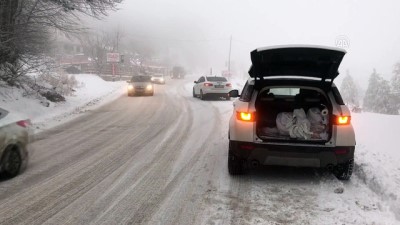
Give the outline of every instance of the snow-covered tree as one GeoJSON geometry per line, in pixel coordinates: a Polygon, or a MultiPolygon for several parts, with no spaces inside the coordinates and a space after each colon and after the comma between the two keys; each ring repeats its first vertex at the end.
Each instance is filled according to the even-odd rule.
{"type": "Polygon", "coordinates": [[[350,105],[351,106],[359,106],[359,94],[357,86],[355,83],[348,70],[347,69],[346,75],[343,80],[341,85],[340,90],[342,96],[346,104],[350,105]]]}
{"type": "Polygon", "coordinates": [[[391,80],[391,88],[394,100],[397,108],[400,109],[400,62],[399,62],[395,64],[393,72],[393,76],[391,80]]]}
{"type": "Polygon", "coordinates": [[[369,79],[369,84],[366,93],[364,97],[364,103],[363,107],[365,111],[376,112],[374,113],[393,114],[398,114],[397,108],[394,103],[394,99],[392,93],[391,95],[391,90],[389,82],[385,80],[377,73],[375,68],[369,79]]]}
{"type": "Polygon", "coordinates": [[[379,89],[379,84],[381,79],[382,79],[379,74],[378,75],[375,69],[374,69],[369,79],[369,82],[368,87],[365,94],[363,102],[363,108],[365,111],[369,111],[374,112],[375,110],[375,102],[376,104],[378,98],[377,96],[379,89]]]}

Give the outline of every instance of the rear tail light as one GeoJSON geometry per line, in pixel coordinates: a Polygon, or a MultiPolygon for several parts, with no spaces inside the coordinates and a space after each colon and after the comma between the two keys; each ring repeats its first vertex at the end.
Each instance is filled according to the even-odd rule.
{"type": "Polygon", "coordinates": [[[349,125],[350,123],[351,117],[349,116],[334,116],[334,124],[337,125],[349,125]]]}
{"type": "Polygon", "coordinates": [[[335,149],[334,151],[336,155],[343,155],[348,153],[348,150],[346,149],[335,149]]]}
{"type": "Polygon", "coordinates": [[[237,119],[243,121],[250,122],[254,122],[255,120],[255,113],[253,112],[237,112],[237,119]]]}
{"type": "Polygon", "coordinates": [[[204,86],[213,86],[213,84],[211,83],[204,83],[204,86]]]}
{"type": "Polygon", "coordinates": [[[231,83],[227,83],[226,86],[227,87],[232,87],[232,84],[231,83]]]}
{"type": "Polygon", "coordinates": [[[254,145],[248,144],[243,144],[238,146],[240,147],[240,148],[244,150],[252,150],[256,147],[254,145]]]}
{"type": "Polygon", "coordinates": [[[30,121],[28,120],[22,120],[15,123],[20,126],[25,128],[29,126],[30,126],[30,121]]]}

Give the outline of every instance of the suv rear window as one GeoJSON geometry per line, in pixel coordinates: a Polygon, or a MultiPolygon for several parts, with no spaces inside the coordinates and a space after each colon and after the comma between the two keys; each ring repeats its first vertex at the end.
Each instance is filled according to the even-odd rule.
{"type": "Polygon", "coordinates": [[[247,81],[243,89],[239,100],[243,101],[244,102],[249,102],[251,99],[252,94],[254,89],[254,85],[247,84],[249,83],[247,81]]]}
{"type": "Polygon", "coordinates": [[[228,80],[224,77],[207,77],[207,80],[210,81],[214,82],[215,81],[220,81],[225,82],[228,80]]]}
{"type": "Polygon", "coordinates": [[[300,93],[300,88],[271,88],[270,90],[269,88],[269,93],[271,93],[275,95],[293,96],[294,96],[300,93]]]}
{"type": "Polygon", "coordinates": [[[332,92],[336,102],[340,105],[345,105],[345,104],[342,98],[338,89],[336,88],[338,87],[333,87],[332,90],[332,92]]]}
{"type": "Polygon", "coordinates": [[[149,82],[151,81],[151,77],[149,76],[135,76],[131,78],[131,82],[149,82]]]}

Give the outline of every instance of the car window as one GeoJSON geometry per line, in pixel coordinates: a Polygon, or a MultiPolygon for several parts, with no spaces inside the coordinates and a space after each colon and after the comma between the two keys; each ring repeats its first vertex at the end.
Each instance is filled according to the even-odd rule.
{"type": "Polygon", "coordinates": [[[224,77],[207,77],[207,80],[213,82],[219,81],[221,82],[225,82],[228,80],[224,77]]]}
{"type": "Polygon", "coordinates": [[[200,83],[205,82],[205,78],[203,77],[202,77],[197,81],[200,83]]]}
{"type": "Polygon", "coordinates": [[[0,119],[4,118],[8,113],[8,111],[1,108],[0,109],[0,119]]]}
{"type": "Polygon", "coordinates": [[[345,105],[344,101],[343,100],[341,95],[340,94],[338,89],[336,88],[338,87],[333,87],[332,90],[332,92],[336,102],[340,105],[345,105]]]}
{"type": "Polygon", "coordinates": [[[281,95],[290,96],[294,96],[300,93],[300,88],[271,88],[270,90],[269,88],[269,93],[271,93],[275,95],[281,95]]]}
{"type": "Polygon", "coordinates": [[[252,85],[247,82],[246,83],[242,91],[242,93],[240,97],[240,100],[245,102],[249,102],[251,99],[252,94],[254,89],[254,85],[252,85]]]}
{"type": "Polygon", "coordinates": [[[149,76],[135,76],[131,78],[131,82],[149,82],[151,81],[151,77],[149,76]]]}

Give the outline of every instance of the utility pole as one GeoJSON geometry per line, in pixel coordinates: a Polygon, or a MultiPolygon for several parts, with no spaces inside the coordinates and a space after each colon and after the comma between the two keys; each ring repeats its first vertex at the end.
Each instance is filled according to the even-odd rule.
{"type": "Polygon", "coordinates": [[[231,54],[232,40],[232,34],[230,37],[229,55],[228,60],[228,75],[230,78],[231,74],[230,64],[231,62],[231,54]]]}

